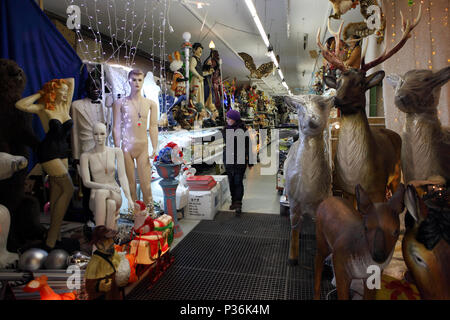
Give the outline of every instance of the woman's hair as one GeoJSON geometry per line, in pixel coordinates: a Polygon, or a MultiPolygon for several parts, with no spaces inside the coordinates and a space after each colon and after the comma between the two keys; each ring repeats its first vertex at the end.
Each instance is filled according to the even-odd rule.
{"type": "Polygon", "coordinates": [[[46,110],[55,110],[55,106],[54,104],[56,100],[56,98],[57,92],[56,94],[57,89],[61,88],[63,84],[64,84],[68,85],[67,81],[63,79],[54,79],[44,84],[44,85],[40,91],[41,97],[38,101],[39,103],[44,104],[46,110]]]}

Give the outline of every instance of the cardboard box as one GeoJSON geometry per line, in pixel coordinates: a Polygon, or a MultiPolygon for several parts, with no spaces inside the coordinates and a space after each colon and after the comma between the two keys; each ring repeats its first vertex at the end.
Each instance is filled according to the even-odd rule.
{"type": "Polygon", "coordinates": [[[209,191],[189,191],[189,200],[187,213],[185,214],[185,218],[188,219],[213,220],[221,204],[220,187],[218,183],[214,188],[209,191]]]}
{"type": "Polygon", "coordinates": [[[219,185],[220,183],[221,193],[221,205],[222,205],[228,201],[226,200],[230,200],[231,202],[231,195],[229,186],[228,177],[227,175],[213,175],[212,177],[216,180],[219,185]]]}

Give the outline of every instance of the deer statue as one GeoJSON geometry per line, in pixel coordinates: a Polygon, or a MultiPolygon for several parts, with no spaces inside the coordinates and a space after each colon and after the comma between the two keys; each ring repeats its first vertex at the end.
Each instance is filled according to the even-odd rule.
{"type": "Polygon", "coordinates": [[[330,30],[336,40],[336,51],[332,52],[323,46],[320,41],[320,28],[317,37],[317,42],[325,59],[341,70],[341,75],[337,78],[327,76],[324,81],[329,87],[337,89],[334,102],[335,106],[341,110],[341,122],[336,153],[334,178],[333,182],[335,187],[343,191],[345,197],[354,200],[354,192],[356,184],[361,184],[374,202],[385,202],[387,186],[394,193],[399,184],[401,176],[400,162],[401,154],[401,137],[394,131],[382,128],[370,128],[365,110],[366,102],[365,91],[381,83],[385,75],[384,71],[378,71],[366,77],[367,71],[386,60],[401,49],[410,36],[411,32],[421,19],[421,6],[416,22],[411,25],[409,20],[405,23],[402,14],[403,35],[399,43],[388,52],[385,52],[375,60],[366,64],[363,56],[360,69],[349,68],[338,56],[340,44],[340,35],[342,31],[343,22],[337,33],[330,30]]]}
{"type": "Polygon", "coordinates": [[[402,148],[401,153],[403,174],[406,182],[427,179],[431,176],[438,175],[450,180],[450,128],[443,128],[439,119],[437,109],[441,88],[450,78],[450,67],[446,67],[434,73],[430,70],[411,70],[402,76],[393,74],[388,76],[387,80],[395,89],[395,104],[398,109],[406,114],[402,135],[402,148]]]}
{"type": "Polygon", "coordinates": [[[373,203],[368,194],[360,185],[356,186],[357,211],[348,200],[337,197],[331,197],[323,201],[317,209],[316,224],[316,233],[317,249],[315,261],[314,299],[320,299],[320,286],[324,261],[331,253],[336,281],[338,299],[349,299],[349,291],[352,279],[364,279],[364,298],[374,298],[375,291],[367,289],[366,280],[371,274],[368,268],[370,266],[377,266],[382,270],[390,263],[400,231],[400,221],[399,216],[404,208],[403,202],[405,189],[401,183],[397,190],[388,202],[373,203]]]}
{"type": "Polygon", "coordinates": [[[438,205],[428,202],[428,200],[426,205],[424,200],[418,196],[416,189],[410,184],[406,190],[405,202],[408,212],[405,222],[406,226],[406,232],[402,242],[402,250],[404,259],[407,266],[412,275],[420,293],[422,299],[431,300],[450,300],[450,210],[448,198],[448,191],[442,202],[438,205]],[[414,219],[406,219],[410,217],[414,219]]]}
{"type": "Polygon", "coordinates": [[[48,278],[45,274],[39,277],[36,277],[25,286],[23,290],[30,293],[39,291],[42,300],[76,300],[76,291],[65,293],[59,294],[55,293],[51,287],[47,283],[48,278]]]}
{"type": "Polygon", "coordinates": [[[290,204],[290,211],[291,229],[289,262],[292,264],[298,264],[299,244],[299,238],[303,216],[308,213],[314,220],[315,216],[315,212],[320,202],[331,195],[331,171],[328,160],[327,149],[324,138],[324,131],[328,128],[327,124],[332,103],[332,98],[314,95],[306,95],[304,96],[286,97],[286,101],[288,106],[296,108],[298,112],[299,132],[299,140],[294,143],[290,149],[286,160],[284,164],[285,182],[286,193],[290,204]]]}

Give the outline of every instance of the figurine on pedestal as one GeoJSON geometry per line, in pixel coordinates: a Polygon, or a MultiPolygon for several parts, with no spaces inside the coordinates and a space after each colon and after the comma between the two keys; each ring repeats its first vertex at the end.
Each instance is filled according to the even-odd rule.
{"type": "Polygon", "coordinates": [[[91,244],[95,245],[97,249],[93,254],[87,266],[85,273],[85,280],[86,290],[89,300],[121,300],[121,295],[115,279],[117,270],[120,264],[121,258],[117,252],[115,251],[113,238],[116,236],[117,232],[113,230],[109,229],[104,226],[97,226],[93,232],[91,244]]]}
{"type": "Polygon", "coordinates": [[[213,100],[214,96],[213,85],[212,79],[214,74],[219,67],[217,60],[213,60],[213,58],[218,56],[218,52],[212,48],[210,44],[211,51],[209,56],[204,62],[203,66],[203,70],[206,74],[204,80],[204,96],[205,106],[211,113],[212,120],[215,120],[218,116],[218,112],[215,105],[213,100]],[[212,66],[214,62],[215,67],[212,66]]]}
{"type": "MultiPolygon", "coordinates": [[[[87,93],[87,97],[83,99],[77,100],[72,103],[72,116],[74,123],[72,130],[72,140],[73,162],[77,169],[79,175],[81,176],[81,173],[79,165],[81,154],[90,150],[95,147],[93,132],[94,125],[97,123],[102,123],[106,124],[105,108],[103,107],[101,99],[101,83],[100,79],[95,78],[90,74],[85,83],[87,93]]],[[[88,213],[90,219],[94,221],[89,206],[90,195],[91,190],[82,184],[81,185],[83,196],[83,207],[86,213],[88,213]]]]}
{"type": "Polygon", "coordinates": [[[60,238],[60,227],[74,191],[72,180],[68,172],[68,165],[69,147],[67,140],[71,130],[73,122],[69,114],[71,104],[74,90],[74,78],[56,79],[47,82],[39,92],[28,97],[23,98],[16,103],[16,107],[20,110],[38,115],[40,119],[46,135],[39,145],[37,151],[37,157],[44,171],[49,175],[50,185],[50,207],[51,221],[45,245],[45,249],[49,250],[55,247],[57,239],[60,238]]]}
{"type": "Polygon", "coordinates": [[[143,97],[141,93],[144,79],[144,73],[140,70],[136,69],[131,71],[128,76],[129,83],[131,87],[131,92],[130,96],[117,100],[113,106],[114,112],[113,131],[114,143],[116,147],[121,146],[124,153],[125,166],[132,199],[131,206],[137,199],[135,169],[134,159],[136,160],[140,186],[143,193],[143,200],[152,212],[153,210],[153,201],[151,189],[151,167],[149,159],[148,137],[147,128],[149,128],[150,138],[152,145],[152,158],[155,157],[158,144],[158,110],[156,102],[143,97]]]}
{"type": "Polygon", "coordinates": [[[204,107],[204,77],[209,75],[213,73],[213,69],[210,68],[206,73],[203,69],[202,64],[200,59],[203,51],[203,46],[199,43],[193,43],[193,55],[190,60],[189,67],[192,77],[190,84],[190,90],[193,103],[194,106],[204,107]]]}
{"type": "Polygon", "coordinates": [[[102,123],[98,123],[94,125],[93,134],[95,147],[91,150],[82,154],[80,159],[81,175],[83,182],[86,187],[91,189],[90,204],[91,210],[93,210],[95,215],[95,222],[96,226],[105,225],[108,229],[117,230],[117,220],[120,207],[122,203],[121,190],[115,179],[116,171],[116,162],[117,164],[117,171],[120,183],[127,199],[129,207],[133,209],[133,202],[131,197],[127,178],[126,176],[124,158],[122,150],[105,146],[106,136],[106,126],[102,123]]]}

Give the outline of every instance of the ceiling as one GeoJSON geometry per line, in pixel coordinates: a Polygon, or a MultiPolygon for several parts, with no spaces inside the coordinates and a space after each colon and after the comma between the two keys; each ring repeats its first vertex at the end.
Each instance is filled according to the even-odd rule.
{"type": "MultiPolygon", "coordinates": [[[[252,56],[257,67],[263,63],[269,62],[270,58],[266,56],[267,50],[244,0],[200,0],[196,1],[182,0],[44,0],[45,9],[65,18],[67,7],[72,4],[77,5],[81,8],[81,23],[94,29],[108,36],[117,32],[118,40],[124,40],[124,34],[132,34],[136,44],[145,15],[146,24],[143,30],[138,48],[159,57],[163,54],[158,43],[163,35],[166,42],[165,54],[169,54],[176,50],[180,50],[183,41],[182,34],[187,31],[192,34],[191,43],[201,42],[205,49],[202,58],[205,59],[209,52],[208,45],[212,39],[223,61],[223,70],[224,78],[236,78],[238,82],[247,81],[249,73],[237,52],[245,52],[252,56]],[[197,8],[196,2],[208,3],[201,8],[197,8]],[[164,17],[168,17],[165,28],[162,28],[164,17]],[[169,22],[174,31],[169,32],[169,22]],[[135,32],[130,32],[134,23],[135,32]]],[[[257,12],[276,54],[280,56],[280,65],[289,88],[295,95],[308,89],[316,60],[310,57],[309,51],[318,49],[315,42],[318,27],[324,30],[331,8],[328,0],[254,0],[257,12]],[[304,38],[307,34],[306,48],[304,48],[304,38]]],[[[270,95],[287,94],[277,73],[265,78],[260,87],[270,95]]],[[[353,10],[344,16],[347,22],[361,20],[359,11],[353,10]]],[[[337,30],[338,22],[333,20],[333,25],[337,30]]]]}

